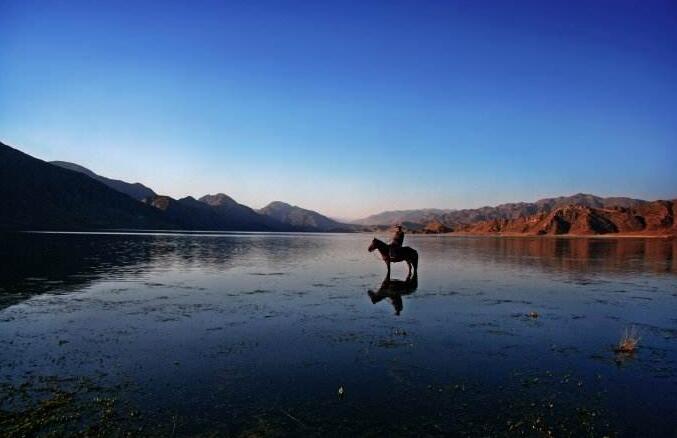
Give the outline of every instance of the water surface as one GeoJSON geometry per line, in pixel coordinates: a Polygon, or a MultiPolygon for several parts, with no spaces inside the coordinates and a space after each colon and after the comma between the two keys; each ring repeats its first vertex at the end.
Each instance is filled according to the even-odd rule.
{"type": "Polygon", "coordinates": [[[62,234],[0,234],[0,426],[11,433],[86,430],[104,434],[128,432],[144,435],[398,435],[567,435],[674,436],[677,432],[677,242],[663,239],[481,238],[438,236],[407,236],[406,243],[420,251],[419,277],[405,282],[406,268],[400,264],[393,268],[393,282],[384,285],[385,265],[366,250],[372,236],[359,234],[62,234]],[[635,355],[619,355],[613,351],[624,330],[635,327],[642,339],[635,355]]]}

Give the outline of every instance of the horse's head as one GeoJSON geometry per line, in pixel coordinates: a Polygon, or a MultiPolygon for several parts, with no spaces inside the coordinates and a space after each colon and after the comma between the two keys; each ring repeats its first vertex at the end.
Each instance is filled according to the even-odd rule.
{"type": "Polygon", "coordinates": [[[377,239],[374,237],[368,249],[369,252],[373,252],[376,248],[377,244],[377,239]]]}

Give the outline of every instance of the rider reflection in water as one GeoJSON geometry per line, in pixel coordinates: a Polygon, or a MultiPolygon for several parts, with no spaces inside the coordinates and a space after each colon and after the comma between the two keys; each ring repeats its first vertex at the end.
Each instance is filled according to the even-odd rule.
{"type": "Polygon", "coordinates": [[[402,297],[413,293],[416,291],[418,284],[418,279],[417,274],[413,276],[408,276],[406,280],[391,280],[387,277],[386,277],[377,291],[368,290],[368,294],[373,304],[375,304],[387,298],[388,298],[395,310],[395,315],[400,315],[403,309],[403,301],[402,297]]]}
{"type": "Polygon", "coordinates": [[[399,257],[400,253],[400,249],[403,245],[404,238],[405,234],[401,225],[396,225],[394,234],[391,242],[389,245],[389,255],[391,259],[395,259],[399,257]]]}

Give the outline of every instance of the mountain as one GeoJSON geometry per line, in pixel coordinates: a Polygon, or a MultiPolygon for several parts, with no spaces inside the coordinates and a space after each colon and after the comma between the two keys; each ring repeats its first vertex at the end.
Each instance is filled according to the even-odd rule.
{"type": "Polygon", "coordinates": [[[344,224],[334,220],[314,211],[305,209],[282,202],[278,201],[274,201],[258,211],[259,213],[275,219],[280,222],[293,226],[306,231],[343,231],[356,229],[356,225],[344,224]]]}
{"type": "Polygon", "coordinates": [[[0,143],[0,198],[3,202],[0,214],[0,229],[74,230],[79,229],[167,229],[241,231],[321,231],[320,228],[300,227],[257,212],[222,193],[204,196],[199,200],[189,197],[176,200],[168,196],[158,195],[151,189],[139,183],[130,183],[101,176],[78,164],[61,161],[47,163],[0,143]]]}
{"type": "Polygon", "coordinates": [[[218,214],[209,206],[190,197],[176,200],[168,196],[156,195],[144,199],[143,202],[162,211],[171,221],[177,224],[180,229],[197,230],[223,230],[223,222],[218,214]]]}
{"type": "Polygon", "coordinates": [[[244,231],[298,231],[293,227],[279,222],[257,213],[252,209],[238,203],[231,198],[224,194],[203,196],[199,201],[190,196],[177,200],[167,196],[158,195],[144,199],[144,202],[164,212],[170,220],[176,223],[183,229],[195,230],[244,231]]]}
{"type": "Polygon", "coordinates": [[[211,207],[221,218],[224,222],[224,229],[240,230],[245,231],[249,230],[256,231],[299,231],[296,227],[281,222],[271,217],[260,214],[251,208],[238,203],[230,197],[222,193],[214,195],[206,195],[200,198],[199,201],[211,207]]]}
{"type": "Polygon", "coordinates": [[[553,198],[545,198],[532,203],[525,202],[501,204],[495,207],[484,207],[477,209],[466,209],[449,212],[439,217],[441,222],[453,228],[458,228],[466,225],[484,221],[521,218],[538,214],[549,213],[559,208],[572,205],[590,208],[636,207],[648,201],[629,198],[616,197],[610,198],[604,198],[588,194],[579,193],[575,195],[553,198]]]}
{"type": "Polygon", "coordinates": [[[454,211],[455,210],[435,209],[415,209],[411,210],[398,210],[386,211],[366,217],[362,219],[352,221],[353,224],[364,225],[387,225],[400,224],[404,222],[409,222],[423,224],[438,218],[447,213],[454,211]]]}
{"type": "Polygon", "coordinates": [[[219,193],[214,195],[205,195],[199,199],[199,201],[208,205],[215,207],[234,207],[239,205],[234,199],[229,196],[223,193],[219,193]]]}
{"type": "Polygon", "coordinates": [[[86,168],[77,164],[63,161],[51,161],[49,163],[63,168],[84,174],[106,185],[111,188],[127,195],[137,200],[141,200],[157,195],[154,191],[140,183],[130,183],[101,176],[86,168]]]}
{"type": "Polygon", "coordinates": [[[473,234],[590,235],[621,233],[635,235],[677,235],[677,200],[648,201],[621,197],[606,198],[580,193],[575,195],[472,209],[454,210],[432,209],[390,211],[371,216],[357,222],[365,225],[345,224],[312,211],[281,202],[273,202],[257,212],[222,193],[204,196],[198,200],[188,197],[177,200],[167,196],[161,196],[139,183],[133,184],[100,176],[77,164],[62,162],[46,163],[0,142],[0,229],[49,230],[126,229],[166,229],[252,231],[334,231],[385,230],[393,223],[400,223],[412,233],[436,233],[461,232],[473,234]]]}
{"type": "Polygon", "coordinates": [[[578,205],[592,208],[635,207],[647,202],[642,200],[618,197],[604,198],[592,195],[579,193],[575,195],[555,198],[547,198],[532,202],[507,203],[492,207],[488,206],[474,209],[451,210],[429,209],[394,211],[386,211],[354,222],[364,225],[387,225],[407,221],[425,224],[436,220],[449,227],[456,228],[460,225],[466,225],[488,220],[511,219],[542,213],[548,213],[557,208],[568,205],[578,205]]]}
{"type": "Polygon", "coordinates": [[[596,208],[583,205],[569,205],[554,208],[551,212],[543,212],[528,216],[522,216],[512,219],[493,219],[465,226],[462,231],[477,234],[488,234],[495,233],[545,235],[593,235],[618,233],[625,234],[675,235],[677,231],[677,223],[675,219],[677,212],[677,200],[668,201],[661,200],[650,202],[646,202],[630,207],[617,206],[596,208]]]}
{"type": "Polygon", "coordinates": [[[160,212],[121,193],[84,174],[53,165],[30,156],[0,142],[0,198],[2,205],[0,212],[0,229],[45,230],[71,230],[137,228],[142,229],[172,228],[176,226],[160,212]]]}
{"type": "Polygon", "coordinates": [[[434,219],[423,226],[422,232],[428,234],[435,234],[448,233],[453,231],[453,229],[445,225],[438,220],[434,219]]]}
{"type": "MultiPolygon", "coordinates": [[[[384,212],[359,221],[361,224],[377,221],[386,221],[399,222],[412,233],[434,233],[463,232],[474,234],[521,234],[544,235],[593,235],[619,233],[623,234],[672,235],[677,234],[677,225],[675,221],[675,201],[650,201],[621,197],[612,197],[606,198],[580,193],[576,195],[542,199],[535,202],[506,203],[493,207],[457,210],[439,210],[431,209],[384,212]]],[[[387,224],[370,225],[376,229],[384,229],[387,224]]]]}
{"type": "Polygon", "coordinates": [[[222,193],[202,197],[199,201],[191,197],[176,200],[168,196],[158,195],[151,189],[139,183],[130,183],[101,176],[84,167],[77,164],[61,161],[52,161],[51,164],[83,174],[106,185],[111,188],[138,200],[163,212],[166,219],[177,225],[180,229],[195,230],[267,231],[296,231],[295,227],[289,226],[257,213],[252,209],[238,203],[230,197],[222,193]]]}

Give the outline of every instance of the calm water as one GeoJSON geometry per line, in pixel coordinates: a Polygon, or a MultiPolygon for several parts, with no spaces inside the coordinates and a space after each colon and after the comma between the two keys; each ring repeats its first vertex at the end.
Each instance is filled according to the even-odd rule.
{"type": "MultiPolygon", "coordinates": [[[[419,279],[382,285],[385,265],[366,250],[372,235],[249,234],[187,235],[93,234],[0,234],[0,425],[10,432],[52,430],[66,432],[86,429],[106,433],[135,432],[141,435],[246,435],[250,436],[319,435],[546,435],[677,436],[677,241],[649,239],[473,238],[407,235],[406,243],[420,251],[419,279]],[[618,355],[613,351],[624,330],[634,326],[641,337],[636,355],[618,355]]],[[[393,279],[405,280],[406,268],[400,263],[393,269],[393,279]]]]}

